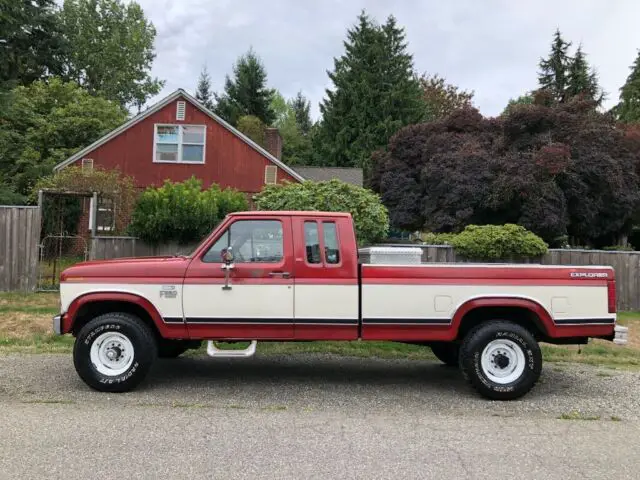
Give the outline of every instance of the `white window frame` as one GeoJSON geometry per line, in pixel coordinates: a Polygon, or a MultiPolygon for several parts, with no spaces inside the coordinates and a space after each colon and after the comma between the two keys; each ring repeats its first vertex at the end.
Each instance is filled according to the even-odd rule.
{"type": "MultiPolygon", "coordinates": [[[[97,209],[94,201],[94,197],[90,197],[89,208],[89,221],[88,230],[92,230],[93,227],[94,215],[97,215],[96,222],[96,232],[93,232],[94,235],[100,232],[111,232],[115,231],[116,216],[116,203],[112,199],[112,208],[108,208],[99,206],[97,209]],[[111,225],[99,225],[97,221],[100,217],[99,212],[107,212],[112,211],[112,221],[111,225]]],[[[98,201],[98,206],[100,203],[98,201]]]]}
{"type": "Polygon", "coordinates": [[[194,124],[163,124],[154,124],[153,163],[185,164],[190,164],[201,165],[206,163],[206,125],[194,124]],[[156,152],[158,141],[158,135],[157,133],[158,127],[178,127],[178,159],[174,161],[172,160],[156,160],[156,152]],[[186,161],[182,160],[183,142],[183,127],[202,127],[204,131],[203,143],[193,143],[191,142],[185,144],[187,145],[198,145],[203,147],[203,156],[202,161],[186,161]]]}

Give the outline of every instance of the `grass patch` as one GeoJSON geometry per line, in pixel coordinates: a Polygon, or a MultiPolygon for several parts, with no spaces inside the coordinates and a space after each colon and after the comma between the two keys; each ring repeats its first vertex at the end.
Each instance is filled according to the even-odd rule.
{"type": "Polygon", "coordinates": [[[74,404],[77,402],[70,400],[64,400],[42,399],[33,399],[35,400],[30,400],[24,401],[21,403],[30,404],[63,404],[67,405],[70,404],[74,404]]]}
{"type": "Polygon", "coordinates": [[[584,414],[578,411],[571,411],[573,412],[564,413],[558,417],[558,419],[565,420],[572,420],[593,421],[600,420],[600,416],[584,414]]]}
{"type": "Polygon", "coordinates": [[[288,409],[288,407],[284,405],[271,405],[269,406],[268,406],[261,408],[261,410],[266,411],[284,411],[288,409]]]}

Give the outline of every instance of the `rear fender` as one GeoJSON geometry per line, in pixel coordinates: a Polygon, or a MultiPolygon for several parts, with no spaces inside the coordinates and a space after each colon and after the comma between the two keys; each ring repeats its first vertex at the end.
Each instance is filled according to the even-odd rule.
{"type": "Polygon", "coordinates": [[[548,335],[556,329],[552,317],[545,307],[532,298],[516,296],[504,296],[484,297],[473,298],[466,301],[457,308],[452,320],[452,329],[457,337],[463,319],[466,315],[474,310],[481,308],[517,308],[526,310],[534,314],[537,319],[536,323],[541,332],[548,335]]]}

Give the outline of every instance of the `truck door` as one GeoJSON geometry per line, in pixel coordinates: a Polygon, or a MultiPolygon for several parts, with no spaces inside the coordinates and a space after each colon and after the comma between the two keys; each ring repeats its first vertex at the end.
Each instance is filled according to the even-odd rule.
{"type": "MultiPolygon", "coordinates": [[[[295,338],[303,340],[352,340],[358,337],[359,308],[358,291],[357,260],[355,252],[346,251],[345,244],[341,242],[340,233],[349,232],[353,236],[351,223],[347,217],[296,216],[292,218],[295,242],[295,338]]],[[[355,239],[350,240],[355,246],[355,239]]]]}
{"type": "Polygon", "coordinates": [[[294,328],[293,247],[290,217],[271,218],[261,215],[231,218],[212,240],[210,246],[206,248],[191,262],[185,278],[183,294],[183,310],[190,338],[221,339],[288,339],[293,337],[294,328]],[[223,250],[230,248],[234,258],[226,280],[222,256],[223,250]]]}

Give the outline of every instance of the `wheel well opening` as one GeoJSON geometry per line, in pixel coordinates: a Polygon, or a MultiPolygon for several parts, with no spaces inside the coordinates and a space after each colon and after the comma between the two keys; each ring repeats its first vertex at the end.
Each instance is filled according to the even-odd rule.
{"type": "Polygon", "coordinates": [[[525,328],[533,334],[536,340],[540,341],[546,339],[546,332],[542,322],[538,315],[527,308],[519,307],[480,307],[467,312],[462,319],[458,332],[457,339],[461,340],[473,328],[481,323],[492,320],[506,320],[517,324],[525,328]]]}
{"type": "Polygon", "coordinates": [[[82,327],[92,319],[100,315],[108,313],[119,312],[131,314],[137,317],[153,331],[156,338],[160,337],[157,327],[148,312],[142,307],[134,303],[123,301],[96,301],[87,303],[80,308],[76,316],[72,329],[72,333],[75,337],[82,327]]]}

